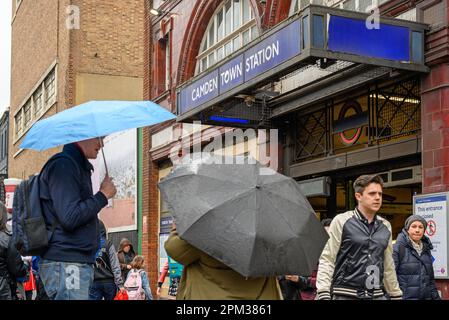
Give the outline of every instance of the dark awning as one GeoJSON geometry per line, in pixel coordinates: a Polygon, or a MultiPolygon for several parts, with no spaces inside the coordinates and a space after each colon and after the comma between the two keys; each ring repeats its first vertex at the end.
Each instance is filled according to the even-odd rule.
{"type": "Polygon", "coordinates": [[[191,122],[198,120],[205,124],[236,126],[258,126],[267,116],[265,100],[257,99],[257,89],[269,82],[276,81],[293,71],[308,65],[314,65],[319,61],[331,64],[336,61],[345,61],[355,64],[340,72],[352,74],[344,83],[324,85],[316,81],[317,90],[309,90],[305,86],[303,95],[296,99],[302,99],[291,104],[287,102],[277,107],[271,116],[278,116],[297,109],[300,104],[308,103],[348,88],[353,84],[359,84],[364,81],[369,81],[395,70],[407,72],[429,72],[429,68],[424,63],[424,35],[429,26],[424,24],[391,18],[380,18],[377,23],[373,22],[368,14],[315,5],[310,5],[296,15],[283,22],[254,41],[242,48],[213,68],[195,77],[177,89],[177,102],[178,122],[191,122]],[[250,100],[243,99],[247,94],[250,100]]]}

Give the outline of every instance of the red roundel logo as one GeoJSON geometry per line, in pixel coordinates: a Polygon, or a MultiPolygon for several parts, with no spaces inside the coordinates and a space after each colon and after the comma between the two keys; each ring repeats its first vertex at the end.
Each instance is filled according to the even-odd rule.
{"type": "MultiPolygon", "coordinates": [[[[346,118],[347,117],[349,112],[354,110],[355,114],[360,114],[362,113],[362,109],[360,105],[357,101],[352,100],[347,102],[346,102],[340,111],[338,119],[340,121],[346,118]]],[[[342,141],[345,145],[352,145],[358,140],[360,136],[362,131],[361,127],[358,128],[354,130],[356,131],[352,134],[349,134],[345,132],[340,132],[339,135],[342,141]]]]}

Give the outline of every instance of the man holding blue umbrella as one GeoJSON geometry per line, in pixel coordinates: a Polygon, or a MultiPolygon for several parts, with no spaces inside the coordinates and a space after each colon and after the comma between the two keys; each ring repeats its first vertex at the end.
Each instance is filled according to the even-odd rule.
{"type": "Polygon", "coordinates": [[[54,156],[44,168],[40,176],[41,204],[47,228],[55,229],[49,241],[48,250],[43,254],[40,264],[40,273],[46,292],[50,299],[61,300],[87,300],[90,286],[93,280],[94,271],[93,266],[98,245],[98,229],[99,224],[97,216],[100,211],[116,193],[116,189],[110,177],[106,176],[101,184],[100,189],[97,193],[93,195],[91,177],[93,166],[87,159],[95,159],[102,145],[102,138],[94,138],[65,145],[62,152],[54,156]]]}
{"type": "Polygon", "coordinates": [[[48,249],[42,256],[40,264],[40,273],[46,292],[50,299],[63,300],[88,300],[89,287],[93,280],[93,267],[99,243],[98,213],[116,193],[116,189],[108,173],[105,157],[106,175],[100,186],[100,191],[93,195],[91,176],[93,168],[88,159],[96,159],[99,151],[103,145],[103,137],[115,132],[157,124],[175,118],[173,114],[162,107],[150,101],[90,101],[61,112],[35,123],[29,131],[21,144],[21,148],[41,151],[64,144],[63,151],[52,157],[41,172],[39,179],[41,204],[48,231],[51,233],[48,249]]]}

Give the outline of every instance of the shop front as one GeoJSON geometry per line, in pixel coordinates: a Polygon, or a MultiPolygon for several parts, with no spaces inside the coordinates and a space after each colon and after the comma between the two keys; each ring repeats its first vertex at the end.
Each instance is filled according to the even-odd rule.
{"type": "MultiPolygon", "coordinates": [[[[278,150],[278,170],[296,180],[320,218],[332,217],[355,206],[352,183],[361,174],[381,174],[385,183],[381,214],[392,223],[394,240],[408,215],[414,211],[414,197],[420,194],[446,191],[449,184],[449,164],[447,160],[447,126],[448,79],[447,56],[443,52],[447,16],[432,15],[435,11],[444,12],[444,2],[430,1],[398,7],[394,1],[382,3],[380,11],[390,16],[374,17],[370,14],[351,11],[350,1],[342,1],[340,8],[304,4],[299,1],[268,2],[267,6],[251,0],[206,2],[197,0],[196,10],[187,22],[175,16],[161,21],[161,30],[157,32],[159,49],[174,39],[180,39],[180,47],[174,47],[172,52],[179,61],[175,69],[174,91],[157,96],[179,115],[173,128],[198,123],[225,131],[235,128],[245,131],[255,128],[257,133],[257,159],[267,157],[266,150],[278,150]],[[277,132],[268,141],[271,146],[263,148],[259,134],[265,130],[277,132]],[[241,10],[241,20],[225,19],[229,14],[234,17],[241,10]],[[399,14],[403,17],[417,16],[410,20],[390,18],[399,14]],[[179,32],[176,28],[181,22],[186,24],[179,32]],[[241,22],[232,28],[232,20],[241,22]]],[[[171,157],[167,147],[153,147],[150,151],[154,168],[157,162],[171,157]]],[[[438,282],[443,297],[449,297],[445,279],[438,282]]],[[[159,235],[163,237],[165,218],[160,216],[159,235]]],[[[180,9],[173,5],[172,10],[179,14],[180,9]]],[[[195,143],[193,138],[188,148],[193,149],[195,143]]],[[[176,143],[176,136],[171,136],[172,143],[176,143]]],[[[156,75],[163,80],[163,72],[156,75]]]]}
{"type": "Polygon", "coordinates": [[[228,125],[233,127],[278,130],[282,164],[278,169],[297,180],[320,218],[330,217],[355,207],[352,183],[360,174],[380,173],[386,182],[383,214],[391,221],[396,237],[407,215],[413,213],[412,196],[421,191],[421,116],[420,75],[429,71],[424,62],[424,35],[427,25],[395,19],[380,18],[378,29],[368,29],[368,15],[334,8],[310,5],[225,60],[212,70],[203,72],[177,89],[178,122],[200,121],[204,124],[217,125],[228,125]]]}

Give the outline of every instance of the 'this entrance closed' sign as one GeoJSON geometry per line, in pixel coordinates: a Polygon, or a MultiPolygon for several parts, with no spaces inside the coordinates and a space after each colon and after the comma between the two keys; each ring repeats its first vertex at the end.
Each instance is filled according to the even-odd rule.
{"type": "Polygon", "coordinates": [[[447,219],[448,211],[448,206],[447,202],[449,198],[449,193],[439,193],[437,194],[431,194],[414,196],[413,200],[414,206],[414,213],[423,217],[427,222],[427,228],[425,233],[431,241],[433,246],[432,255],[434,259],[433,265],[435,278],[440,279],[449,279],[448,270],[448,240],[447,236],[448,232],[448,223],[447,219]]]}

